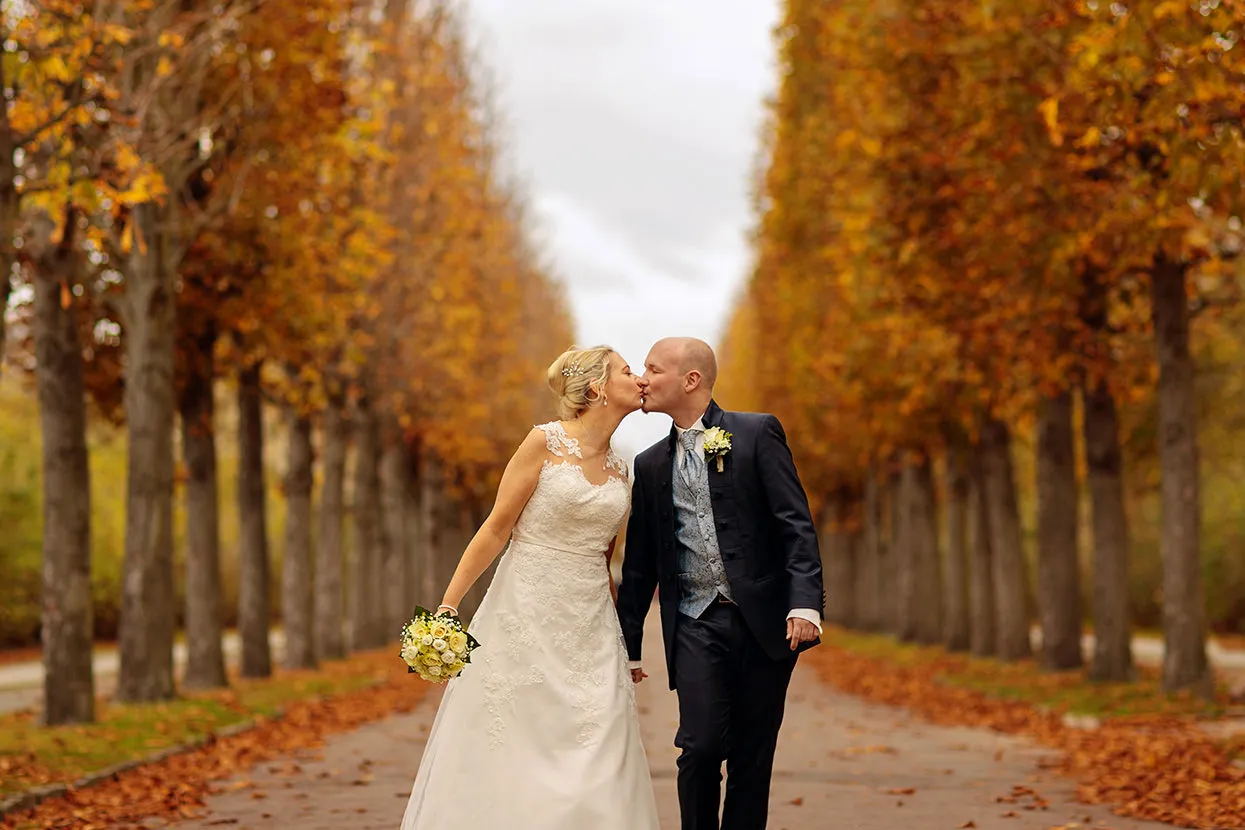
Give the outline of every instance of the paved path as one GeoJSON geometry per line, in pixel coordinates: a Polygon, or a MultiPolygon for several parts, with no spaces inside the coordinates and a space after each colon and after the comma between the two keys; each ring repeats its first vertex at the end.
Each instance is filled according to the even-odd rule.
{"type": "MultiPolygon", "coordinates": [[[[1073,783],[1037,768],[1044,751],[1023,740],[974,729],[937,727],[915,720],[902,711],[863,702],[822,687],[809,667],[800,667],[794,677],[777,758],[769,827],[773,830],[949,830],[970,826],[982,830],[1039,830],[1074,823],[1086,828],[1141,830],[1166,826],[1117,818],[1103,808],[1076,804],[1072,799],[1073,783]],[[1029,788],[1050,805],[1048,810],[1027,810],[1036,800],[1025,794],[1008,804],[1018,786],[1029,788]]],[[[179,830],[294,828],[301,830],[394,830],[398,828],[438,698],[435,694],[411,714],[389,719],[332,739],[320,754],[272,763],[224,785],[203,817],[174,825],[179,830]]],[[[656,666],[638,691],[644,733],[664,830],[679,828],[674,775],[676,751],[671,744],[676,720],[675,699],[666,689],[664,675],[656,666]]],[[[648,642],[656,642],[657,630],[650,630],[648,642]]]]}

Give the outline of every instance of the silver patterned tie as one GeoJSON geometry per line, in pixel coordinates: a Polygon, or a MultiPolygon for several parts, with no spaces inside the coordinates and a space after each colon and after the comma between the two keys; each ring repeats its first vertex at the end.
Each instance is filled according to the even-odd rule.
{"type": "Polygon", "coordinates": [[[703,460],[696,451],[696,445],[697,437],[702,434],[702,430],[689,429],[684,432],[680,439],[681,445],[684,451],[679,466],[680,474],[689,488],[694,489],[703,467],[703,460]]]}

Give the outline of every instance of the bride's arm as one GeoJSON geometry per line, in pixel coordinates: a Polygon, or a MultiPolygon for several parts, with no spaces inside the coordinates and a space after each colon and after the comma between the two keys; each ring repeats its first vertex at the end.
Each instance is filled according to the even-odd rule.
{"type": "Polygon", "coordinates": [[[605,554],[610,590],[613,600],[617,604],[618,597],[617,588],[611,568],[612,557],[618,540],[616,536],[610,543],[605,554]]]}
{"type": "Polygon", "coordinates": [[[499,554],[507,542],[518,518],[536,487],[547,451],[545,434],[540,430],[535,428],[525,439],[508,463],[501,480],[492,510],[465,550],[442,599],[442,605],[456,609],[464,596],[499,554]]]}

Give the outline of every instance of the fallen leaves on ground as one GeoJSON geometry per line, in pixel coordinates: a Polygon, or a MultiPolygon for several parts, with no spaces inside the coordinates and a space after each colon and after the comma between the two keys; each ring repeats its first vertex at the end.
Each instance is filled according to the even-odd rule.
{"type": "MultiPolygon", "coordinates": [[[[111,780],[49,800],[32,809],[4,817],[0,830],[21,830],[38,827],[75,828],[118,828],[137,827],[148,818],[175,819],[195,815],[218,783],[263,761],[319,747],[328,735],[351,730],[394,713],[410,711],[427,691],[427,684],[412,682],[403,666],[386,650],[363,656],[368,671],[377,672],[385,679],[378,685],[321,699],[298,700],[286,703],[283,718],[260,720],[254,728],[234,736],[212,739],[197,749],[118,774],[111,780]]],[[[249,786],[248,782],[238,782],[233,786],[249,786]]]]}
{"type": "MultiPolygon", "coordinates": [[[[1032,703],[993,698],[977,690],[947,684],[943,679],[958,658],[940,658],[936,649],[920,650],[929,653],[898,663],[881,656],[863,655],[829,641],[807,655],[824,681],[845,692],[875,702],[906,708],[937,724],[982,727],[1005,733],[1029,736],[1061,751],[1061,757],[1047,766],[1078,779],[1078,796],[1086,802],[1111,805],[1117,814],[1199,828],[1245,827],[1245,770],[1234,767],[1225,748],[1199,730],[1192,715],[1153,714],[1104,718],[1097,729],[1077,729],[1066,726],[1059,711],[1043,711],[1032,703]]],[[[1011,800],[1030,800],[1030,792],[1014,791],[1011,800]]],[[[1033,797],[1030,808],[1042,803],[1033,797]]],[[[1016,671],[1012,667],[1000,667],[1000,671],[1016,671]]]]}

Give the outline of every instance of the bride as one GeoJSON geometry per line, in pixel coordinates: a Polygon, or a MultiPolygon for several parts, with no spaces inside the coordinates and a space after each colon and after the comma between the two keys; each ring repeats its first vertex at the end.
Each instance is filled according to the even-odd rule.
{"type": "Polygon", "coordinates": [[[616,352],[603,346],[565,351],[547,373],[563,419],[533,428],[506,466],[492,512],[465,550],[438,609],[456,614],[461,599],[505,546],[494,578],[472,622],[470,631],[482,644],[461,676],[449,682],[430,733],[401,827],[405,830],[485,830],[658,830],[659,825],[648,765],[640,735],[633,688],[612,596],[614,586],[607,567],[631,498],[626,465],[610,448],[610,439],[622,418],[641,407],[642,384],[616,352]]]}

